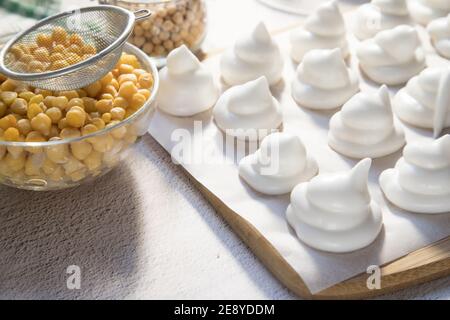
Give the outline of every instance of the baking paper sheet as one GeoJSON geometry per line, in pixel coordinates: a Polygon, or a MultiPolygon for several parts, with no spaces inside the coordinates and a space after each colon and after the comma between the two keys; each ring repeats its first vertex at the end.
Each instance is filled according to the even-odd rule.
{"type": "MultiPolygon", "coordinates": [[[[371,194],[374,200],[379,203],[383,210],[384,228],[375,242],[368,247],[352,253],[342,254],[325,253],[311,248],[300,242],[285,220],[285,210],[289,203],[289,195],[277,196],[265,196],[251,189],[238,176],[237,163],[247,152],[239,147],[235,155],[236,140],[226,140],[211,118],[211,111],[188,118],[178,118],[156,111],[151,122],[149,132],[169,153],[177,143],[175,138],[179,139],[187,133],[193,134],[189,150],[192,156],[189,161],[180,164],[195,178],[225,203],[228,207],[248,221],[278,250],[283,257],[298,273],[313,294],[363,272],[371,265],[382,265],[450,235],[450,214],[430,215],[409,213],[395,207],[386,202],[378,185],[378,176],[383,170],[393,167],[401,155],[401,151],[386,157],[373,160],[369,181],[371,194]],[[198,130],[200,124],[203,130],[198,130]]],[[[327,142],[328,122],[334,112],[317,112],[298,107],[291,97],[290,87],[296,67],[289,57],[288,33],[273,37],[279,44],[285,57],[284,82],[273,88],[274,95],[280,101],[284,114],[284,130],[299,135],[306,146],[309,153],[317,159],[321,173],[347,170],[356,164],[357,160],[347,158],[338,154],[329,148],[327,142]]],[[[435,55],[424,32],[420,29],[428,53],[427,60],[429,65],[450,66],[450,62],[435,55]]],[[[431,131],[423,130],[404,125],[407,141],[422,139],[431,139],[431,131]]],[[[215,56],[203,62],[212,71],[220,82],[220,75],[218,65],[220,56],[215,56]]],[[[377,90],[378,85],[361,76],[361,90],[377,90]]],[[[349,65],[359,72],[356,59],[353,54],[349,65]]],[[[350,41],[352,49],[357,41],[351,37],[350,41]]],[[[247,149],[255,149],[255,144],[248,144],[247,149]]],[[[391,88],[392,95],[400,88],[391,88]]]]}

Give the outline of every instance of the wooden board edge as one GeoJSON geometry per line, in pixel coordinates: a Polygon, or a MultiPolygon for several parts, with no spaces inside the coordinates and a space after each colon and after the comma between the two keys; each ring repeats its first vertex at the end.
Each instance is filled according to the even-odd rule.
{"type": "Polygon", "coordinates": [[[328,288],[316,294],[312,294],[296,271],[286,261],[263,235],[251,224],[231,209],[183,168],[184,172],[196,187],[229,224],[233,230],[244,242],[263,264],[281,283],[298,296],[308,299],[364,299],[392,292],[439,278],[450,275],[450,251],[435,250],[431,248],[441,248],[446,249],[450,248],[450,236],[427,247],[422,248],[381,267],[381,289],[368,290],[366,283],[369,274],[364,273],[328,288]],[[419,253],[422,262],[414,260],[419,253]]]}

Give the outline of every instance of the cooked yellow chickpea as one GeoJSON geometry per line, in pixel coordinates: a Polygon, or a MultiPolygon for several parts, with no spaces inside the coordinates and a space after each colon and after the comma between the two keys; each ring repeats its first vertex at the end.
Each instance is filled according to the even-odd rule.
{"type": "Polygon", "coordinates": [[[138,78],[137,77],[135,74],[130,73],[128,74],[123,74],[119,76],[118,81],[119,85],[126,81],[132,81],[133,83],[137,83],[138,78]]]}
{"type": "MultiPolygon", "coordinates": [[[[46,140],[45,138],[40,132],[36,131],[30,131],[26,136],[25,141],[28,142],[45,142],[46,140]]],[[[42,152],[42,148],[40,147],[28,147],[24,149],[30,153],[38,153],[42,152]]]]}
{"type": "Polygon", "coordinates": [[[75,90],[70,90],[68,91],[63,91],[59,92],[60,97],[61,96],[65,96],[69,101],[74,98],[79,98],[78,92],[75,90]]]}
{"type": "Polygon", "coordinates": [[[44,161],[44,163],[42,165],[42,169],[45,174],[50,175],[59,167],[57,164],[50,160],[51,159],[46,158],[44,161]]]}
{"type": "Polygon", "coordinates": [[[51,120],[53,124],[57,124],[62,117],[62,113],[60,109],[56,107],[52,107],[48,109],[47,109],[45,113],[51,120]]]}
{"type": "Polygon", "coordinates": [[[117,79],[115,78],[111,81],[111,85],[114,86],[114,87],[117,91],[120,87],[120,85],[117,79]]]}
{"type": "Polygon", "coordinates": [[[66,49],[64,45],[62,44],[58,44],[54,46],[52,50],[53,53],[60,53],[62,54],[66,52],[66,49]]]}
{"type": "Polygon", "coordinates": [[[50,174],[49,178],[53,181],[57,182],[63,180],[64,178],[64,171],[62,167],[61,166],[57,166],[54,171],[50,174]]]}
{"type": "Polygon", "coordinates": [[[36,38],[36,42],[38,46],[43,47],[50,47],[52,44],[53,40],[51,36],[46,34],[38,34],[36,38]]]}
{"type": "Polygon", "coordinates": [[[136,112],[137,110],[133,108],[130,107],[126,109],[125,118],[127,118],[136,112]]]}
{"type": "Polygon", "coordinates": [[[3,138],[6,141],[18,141],[20,134],[19,130],[17,128],[11,127],[7,129],[6,129],[4,133],[3,138]]]}
{"type": "Polygon", "coordinates": [[[69,126],[67,122],[67,120],[65,117],[61,119],[58,123],[58,128],[61,130],[68,127],[69,126]]]}
{"type": "Polygon", "coordinates": [[[134,68],[133,66],[129,65],[124,63],[124,64],[119,65],[119,70],[120,74],[131,74],[133,72],[134,68]]]}
{"type": "Polygon", "coordinates": [[[129,54],[123,53],[119,61],[120,64],[127,64],[133,66],[134,68],[138,68],[140,67],[139,62],[136,56],[129,54]]]}
{"type": "Polygon", "coordinates": [[[84,44],[82,47],[82,53],[85,54],[96,54],[96,48],[92,45],[88,44],[84,44]]]}
{"type": "Polygon", "coordinates": [[[60,137],[64,139],[76,138],[81,136],[81,132],[78,129],[67,127],[63,129],[62,129],[60,133],[60,137]]]}
{"type": "Polygon", "coordinates": [[[52,91],[48,90],[40,89],[37,88],[35,91],[36,94],[40,94],[41,95],[45,98],[45,97],[50,96],[52,95],[52,91]]]}
{"type": "Polygon", "coordinates": [[[64,55],[60,52],[55,52],[50,55],[50,60],[53,64],[54,63],[57,61],[64,60],[64,55]]]}
{"type": "Polygon", "coordinates": [[[75,106],[70,109],[66,114],[67,123],[71,126],[77,128],[79,128],[83,126],[86,120],[86,114],[82,108],[75,106]]]}
{"type": "Polygon", "coordinates": [[[11,112],[15,113],[19,115],[26,115],[27,113],[27,105],[28,105],[26,100],[21,98],[18,98],[14,100],[10,107],[11,112]]]}
{"type": "Polygon", "coordinates": [[[10,114],[0,119],[0,128],[4,130],[6,130],[11,127],[16,127],[17,123],[17,118],[10,114]]]}
{"type": "Polygon", "coordinates": [[[94,112],[97,110],[96,107],[96,100],[92,98],[88,97],[83,97],[82,99],[84,107],[84,110],[88,113],[94,112]]]}
{"type": "Polygon", "coordinates": [[[40,132],[44,135],[48,135],[50,132],[51,124],[52,122],[50,118],[44,113],[40,113],[31,119],[31,125],[32,129],[40,132]]]}
{"type": "Polygon", "coordinates": [[[52,32],[52,40],[57,43],[63,43],[66,41],[67,37],[67,33],[65,29],[61,27],[55,27],[52,32]]]}
{"type": "Polygon", "coordinates": [[[9,50],[9,52],[13,54],[15,58],[15,59],[19,60],[24,53],[22,49],[16,45],[13,45],[9,50]]]}
{"type": "Polygon", "coordinates": [[[74,53],[78,56],[82,55],[83,54],[82,49],[81,47],[75,44],[70,45],[67,49],[70,52],[74,53]]]}
{"type": "Polygon", "coordinates": [[[110,113],[103,113],[102,115],[102,119],[105,123],[109,123],[111,121],[112,117],[110,113]]]}
{"type": "Polygon", "coordinates": [[[7,107],[5,103],[1,101],[0,102],[0,118],[4,116],[7,110],[7,107]]]}
{"type": "Polygon", "coordinates": [[[86,171],[83,167],[83,169],[70,173],[69,176],[72,181],[75,182],[79,181],[85,178],[86,176],[86,171]]]}
{"type": "Polygon", "coordinates": [[[90,171],[93,171],[99,168],[100,168],[102,161],[102,153],[101,153],[97,151],[93,150],[83,162],[90,171]]]}
{"type": "Polygon", "coordinates": [[[139,76],[139,84],[141,88],[149,89],[150,88],[153,86],[153,81],[154,83],[153,76],[149,73],[144,73],[139,76]]]}
{"type": "Polygon", "coordinates": [[[76,171],[80,170],[84,168],[84,164],[74,157],[73,156],[69,156],[69,158],[67,162],[63,164],[63,167],[66,174],[69,175],[76,171]]]}
{"type": "Polygon", "coordinates": [[[103,90],[104,94],[109,94],[113,97],[115,97],[117,95],[117,91],[115,87],[112,85],[107,85],[103,90]]]}
{"type": "Polygon", "coordinates": [[[72,143],[71,144],[71,150],[74,157],[79,160],[83,160],[86,159],[93,149],[91,144],[85,141],[80,141],[72,143]]]}
{"type": "Polygon", "coordinates": [[[108,93],[103,93],[100,97],[101,100],[113,100],[114,98],[114,96],[112,94],[108,93]]]}
{"type": "Polygon", "coordinates": [[[103,86],[106,86],[110,84],[114,77],[113,76],[112,72],[108,72],[100,81],[103,86]]]}
{"type": "Polygon", "coordinates": [[[139,93],[137,93],[133,95],[130,103],[130,107],[136,109],[137,109],[143,106],[145,103],[147,99],[145,96],[139,93]]]}
{"type": "Polygon", "coordinates": [[[8,91],[4,89],[0,89],[6,91],[0,92],[0,97],[7,106],[9,106],[16,100],[18,96],[17,92],[8,91]]]}
{"type": "Polygon", "coordinates": [[[145,99],[149,99],[149,98],[151,94],[151,92],[147,89],[140,89],[139,88],[138,93],[143,95],[147,98],[145,99]]]}
{"type": "Polygon", "coordinates": [[[60,131],[57,125],[55,124],[51,126],[50,132],[48,136],[49,138],[54,137],[58,137],[59,135],[59,131],[60,131]]]}
{"type": "Polygon", "coordinates": [[[70,44],[83,45],[83,41],[80,35],[76,34],[72,34],[69,36],[69,40],[70,44]]]}
{"type": "Polygon", "coordinates": [[[82,136],[83,136],[94,133],[94,132],[98,131],[98,129],[95,125],[91,123],[84,126],[81,130],[81,132],[82,136]]]}
{"type": "Polygon", "coordinates": [[[125,116],[125,110],[123,108],[119,107],[113,107],[110,112],[112,121],[113,120],[123,120],[125,116]]]}
{"type": "Polygon", "coordinates": [[[102,134],[104,135],[97,136],[89,139],[92,145],[94,150],[103,153],[108,151],[111,150],[114,144],[114,140],[112,136],[109,134],[102,134]]]}
{"type": "Polygon", "coordinates": [[[36,95],[32,92],[30,91],[24,91],[20,93],[19,94],[18,96],[23,99],[24,99],[28,102],[36,95]]]}
{"type": "MultiPolygon", "coordinates": [[[[52,145],[45,148],[45,151],[48,158],[49,159],[54,163],[58,164],[62,164],[66,163],[69,159],[70,155],[69,148],[67,144],[58,144],[56,145],[52,145]]],[[[49,139],[49,141],[58,141],[62,140],[62,139],[58,137],[54,137],[49,139]]]]}
{"type": "Polygon", "coordinates": [[[101,129],[105,128],[105,121],[104,123],[103,119],[99,118],[96,118],[92,119],[91,123],[96,126],[98,130],[102,130],[101,129]]]}
{"type": "Polygon", "coordinates": [[[55,107],[60,109],[61,111],[66,109],[68,105],[69,101],[69,99],[65,96],[58,96],[53,99],[50,105],[47,106],[50,107],[55,107]]]}
{"type": "Polygon", "coordinates": [[[22,56],[19,61],[25,63],[25,64],[29,64],[31,62],[35,60],[34,56],[30,54],[26,54],[22,55],[22,56]]]}
{"type": "Polygon", "coordinates": [[[136,92],[137,94],[137,89],[135,85],[132,81],[125,81],[125,82],[121,84],[119,90],[118,94],[123,97],[127,99],[130,99],[136,92]]]}
{"type": "Polygon", "coordinates": [[[44,47],[39,47],[39,48],[35,50],[33,54],[35,58],[36,59],[42,62],[49,62],[50,60],[50,55],[48,49],[44,47]]]}
{"type": "Polygon", "coordinates": [[[145,73],[147,73],[147,71],[143,69],[134,69],[133,72],[134,76],[135,74],[138,79],[139,77],[139,76],[145,73]]]}
{"type": "Polygon", "coordinates": [[[6,166],[13,172],[17,172],[23,169],[25,165],[26,157],[25,153],[21,153],[18,157],[14,157],[11,153],[7,153],[3,161],[5,161],[6,166]]]}
{"type": "Polygon", "coordinates": [[[70,51],[66,53],[66,63],[67,61],[69,65],[72,65],[78,63],[82,60],[80,56],[73,52],[70,51]]]}
{"type": "Polygon", "coordinates": [[[39,104],[33,103],[29,105],[27,111],[27,116],[30,120],[34,118],[38,114],[43,112],[43,110],[39,104]]]}
{"type": "Polygon", "coordinates": [[[116,97],[113,102],[113,107],[119,107],[125,109],[128,107],[128,102],[125,98],[118,96],[120,97],[116,97]]]}
{"type": "MultiPolygon", "coordinates": [[[[111,131],[111,135],[116,139],[121,139],[126,135],[127,131],[126,127],[125,126],[121,126],[121,127],[115,129],[111,131]]],[[[115,124],[119,122],[114,123],[115,124]]]]}
{"type": "Polygon", "coordinates": [[[29,176],[37,176],[41,175],[41,173],[40,169],[42,166],[45,160],[45,154],[41,153],[38,153],[30,155],[28,157],[25,164],[24,173],[29,176]]]}
{"type": "Polygon", "coordinates": [[[50,69],[53,70],[57,70],[65,68],[69,66],[71,64],[68,61],[64,60],[57,60],[53,62],[52,63],[50,69]]]}
{"type": "Polygon", "coordinates": [[[45,97],[41,94],[37,94],[35,95],[29,100],[29,104],[33,104],[34,103],[38,104],[42,102],[43,102],[44,98],[45,97]]]}
{"type": "Polygon", "coordinates": [[[76,106],[77,106],[83,109],[84,105],[84,103],[82,99],[80,98],[72,98],[69,102],[67,106],[67,108],[69,111],[71,107],[76,106]]]}
{"type": "Polygon", "coordinates": [[[96,106],[97,111],[101,113],[105,113],[110,111],[112,109],[113,101],[109,99],[104,99],[97,101],[96,106]]]}
{"type": "Polygon", "coordinates": [[[84,88],[87,93],[89,97],[95,98],[101,92],[102,86],[102,85],[100,81],[97,81],[84,88]]]}
{"type": "Polygon", "coordinates": [[[20,134],[25,136],[32,130],[30,121],[27,119],[21,119],[17,121],[17,127],[20,133],[20,134]]]}

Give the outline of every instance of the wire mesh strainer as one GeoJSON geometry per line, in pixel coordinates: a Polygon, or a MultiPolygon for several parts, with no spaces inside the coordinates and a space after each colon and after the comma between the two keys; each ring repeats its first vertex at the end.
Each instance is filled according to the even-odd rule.
{"type": "Polygon", "coordinates": [[[152,13],[145,9],[139,10],[134,13],[116,6],[101,5],[64,12],[42,20],[32,27],[9,41],[0,52],[0,72],[9,78],[21,81],[31,86],[54,91],[60,91],[78,89],[86,86],[100,79],[114,68],[122,53],[123,47],[132,31],[135,21],[148,17],[152,13]],[[62,68],[48,68],[44,67],[53,65],[56,60],[62,68]],[[40,65],[34,71],[30,71],[30,66],[40,65]],[[55,28],[59,30],[64,32],[55,32],[55,28]]]}

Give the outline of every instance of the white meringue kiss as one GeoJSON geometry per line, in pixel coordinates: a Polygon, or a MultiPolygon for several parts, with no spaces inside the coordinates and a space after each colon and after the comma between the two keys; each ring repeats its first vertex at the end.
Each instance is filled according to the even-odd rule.
{"type": "Polygon", "coordinates": [[[279,103],[272,95],[266,77],[262,77],[244,84],[232,87],[223,93],[218,100],[214,108],[213,113],[216,124],[220,128],[227,134],[242,140],[256,140],[261,139],[265,136],[281,126],[282,122],[282,112],[279,103]]]}
{"type": "Polygon", "coordinates": [[[427,68],[408,82],[406,86],[397,93],[393,100],[393,110],[398,117],[403,121],[422,128],[433,129],[436,138],[443,128],[450,127],[450,70],[438,68],[427,68]]]}
{"type": "Polygon", "coordinates": [[[448,15],[450,12],[450,2],[447,0],[408,0],[408,6],[410,14],[415,21],[425,26],[434,19],[442,17],[448,15]]]}
{"type": "Polygon", "coordinates": [[[429,23],[427,27],[431,40],[431,41],[435,48],[438,53],[445,58],[450,59],[450,13],[447,17],[439,18],[429,23]]]}
{"type": "Polygon", "coordinates": [[[157,104],[159,109],[169,114],[177,116],[190,116],[207,110],[211,108],[217,100],[219,93],[219,88],[215,85],[212,74],[208,71],[190,51],[187,47],[183,45],[171,51],[167,58],[167,66],[159,71],[160,85],[157,95],[157,104]]]}
{"type": "Polygon", "coordinates": [[[381,188],[389,201],[398,207],[412,212],[433,214],[446,213],[450,213],[450,135],[447,134],[439,139],[432,141],[424,141],[408,144],[403,151],[403,157],[399,159],[394,168],[383,171],[379,178],[381,188]]]}
{"type": "Polygon", "coordinates": [[[311,247],[325,251],[341,253],[354,251],[367,246],[373,242],[380,232],[382,225],[382,215],[380,207],[371,199],[368,188],[368,176],[371,164],[371,159],[363,159],[354,168],[348,171],[329,174],[320,174],[309,182],[298,184],[291,193],[291,202],[286,211],[287,220],[296,233],[299,239],[311,247]]]}
{"type": "Polygon", "coordinates": [[[293,97],[298,104],[305,107],[313,109],[333,109],[341,106],[352,96],[359,91],[359,81],[356,73],[346,66],[341,53],[340,49],[324,50],[310,50],[304,57],[302,63],[297,67],[296,76],[292,84],[292,93],[293,97]]]}
{"type": "Polygon", "coordinates": [[[374,38],[366,40],[359,44],[356,51],[356,54],[359,60],[362,71],[371,79],[379,84],[398,85],[407,82],[410,78],[418,73],[425,68],[425,52],[421,45],[417,30],[410,26],[402,25],[392,29],[381,31],[374,38]]]}
{"type": "Polygon", "coordinates": [[[316,161],[308,155],[305,147],[299,137],[288,133],[277,132],[269,135],[262,140],[260,147],[255,153],[242,158],[239,164],[239,175],[254,189],[262,193],[272,195],[278,195],[290,192],[299,183],[307,181],[317,174],[318,168],[316,161]]]}
{"type": "Polygon", "coordinates": [[[371,38],[381,31],[393,28],[400,25],[412,24],[412,20],[409,14],[407,7],[406,0],[372,0],[371,3],[362,5],[357,9],[354,17],[353,32],[358,39],[363,40],[371,38]]]}
{"type": "Polygon", "coordinates": [[[346,37],[346,31],[344,21],[336,0],[321,4],[316,11],[306,19],[304,26],[293,31],[290,36],[291,48],[291,57],[296,62],[300,62],[303,58],[306,52],[315,49],[329,49],[340,48],[344,59],[349,53],[348,45],[346,37]]]}
{"type": "Polygon", "coordinates": [[[387,87],[383,85],[377,93],[370,93],[362,92],[358,93],[345,103],[340,112],[336,113],[330,120],[330,128],[328,136],[328,142],[331,148],[340,153],[346,156],[354,158],[376,158],[388,155],[400,149],[405,143],[404,133],[402,127],[394,122],[389,93],[387,87]]]}
{"type": "Polygon", "coordinates": [[[257,79],[262,76],[266,77],[270,85],[274,85],[280,81],[282,77],[283,63],[282,57],[278,46],[273,41],[265,25],[261,22],[256,27],[251,34],[237,41],[233,48],[224,53],[221,59],[220,65],[222,77],[225,82],[230,85],[242,84],[251,80],[257,79]]]}

